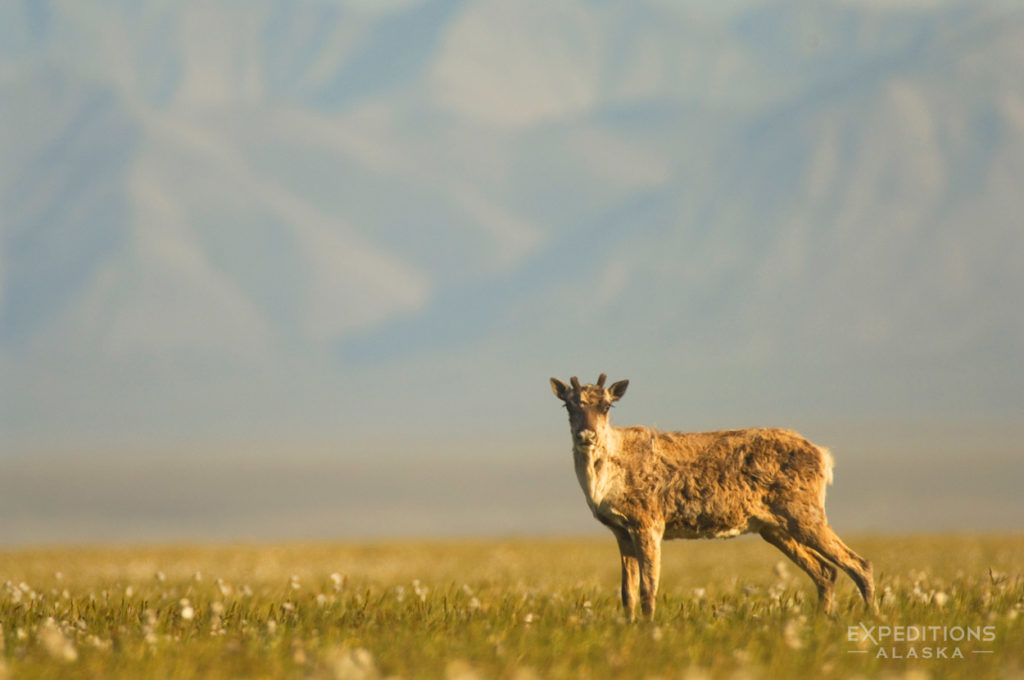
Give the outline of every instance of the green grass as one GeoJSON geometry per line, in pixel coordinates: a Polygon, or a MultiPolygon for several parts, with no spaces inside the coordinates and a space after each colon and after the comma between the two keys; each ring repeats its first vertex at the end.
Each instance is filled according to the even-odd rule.
{"type": "Polygon", "coordinates": [[[817,614],[811,582],[791,564],[776,568],[783,556],[757,539],[666,543],[661,595],[654,624],[627,624],[619,609],[617,554],[611,536],[604,540],[528,540],[343,544],[55,549],[0,553],[1,678],[310,678],[437,677],[560,678],[849,677],[853,676],[998,678],[1024,675],[1024,537],[972,536],[850,537],[851,547],[874,561],[878,592],[883,595],[878,619],[868,619],[850,581],[841,575],[835,618],[817,614]],[[851,625],[873,627],[938,626],[949,633],[988,626],[990,640],[907,644],[890,640],[882,647],[891,658],[878,658],[879,645],[849,640],[851,625]],[[939,651],[959,649],[963,659],[906,658],[939,651]]]}

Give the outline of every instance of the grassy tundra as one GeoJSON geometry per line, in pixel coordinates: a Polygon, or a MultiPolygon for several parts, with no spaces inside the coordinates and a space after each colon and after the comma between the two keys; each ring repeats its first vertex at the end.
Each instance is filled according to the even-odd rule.
{"type": "Polygon", "coordinates": [[[850,542],[874,557],[879,617],[869,620],[851,583],[839,583],[833,619],[818,612],[813,585],[766,543],[752,539],[666,545],[663,556],[662,584],[655,623],[626,624],[618,599],[617,549],[606,540],[532,540],[372,544],[58,549],[0,553],[1,678],[324,678],[427,677],[469,678],[710,677],[961,677],[970,679],[1024,677],[1024,537],[915,536],[878,538],[852,537],[850,542]],[[947,640],[905,641],[921,631],[947,640]]]}

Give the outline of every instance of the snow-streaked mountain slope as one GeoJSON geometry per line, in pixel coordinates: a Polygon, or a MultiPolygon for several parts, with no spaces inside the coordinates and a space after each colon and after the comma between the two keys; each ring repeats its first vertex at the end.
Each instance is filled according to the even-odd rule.
{"type": "Polygon", "coordinates": [[[682,406],[704,422],[780,414],[1010,417],[1021,400],[1022,321],[1015,302],[1023,288],[1020,178],[1024,169],[1024,19],[1011,3],[881,4],[845,2],[776,6],[696,4],[411,1],[407,2],[7,3],[0,20],[0,410],[5,436],[18,445],[74,438],[246,435],[261,430],[316,432],[424,426],[462,417],[478,430],[547,427],[537,399],[550,372],[625,371],[647,389],[635,412],[668,423],[682,406]],[[657,398],[684,392],[684,404],[657,398]]]}

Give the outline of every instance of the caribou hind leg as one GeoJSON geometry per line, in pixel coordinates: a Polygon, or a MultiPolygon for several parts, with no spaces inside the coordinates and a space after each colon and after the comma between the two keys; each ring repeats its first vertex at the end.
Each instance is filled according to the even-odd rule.
{"type": "Polygon", "coordinates": [[[834,587],[838,572],[836,568],[813,550],[802,545],[785,532],[777,527],[765,526],[758,532],[766,541],[777,548],[799,567],[808,574],[817,587],[819,604],[825,613],[832,614],[834,601],[834,587]]]}
{"type": "Polygon", "coordinates": [[[786,530],[795,540],[803,546],[811,549],[830,561],[844,571],[855,583],[868,609],[873,613],[878,612],[874,597],[873,569],[871,563],[850,549],[827,524],[822,507],[802,508],[803,512],[789,514],[789,520],[786,530]]]}

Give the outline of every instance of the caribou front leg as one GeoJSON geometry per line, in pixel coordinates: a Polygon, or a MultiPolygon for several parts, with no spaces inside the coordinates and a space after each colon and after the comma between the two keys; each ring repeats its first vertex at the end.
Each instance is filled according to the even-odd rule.
{"type": "Polygon", "coordinates": [[[633,540],[628,532],[619,528],[613,528],[612,530],[617,540],[621,558],[621,594],[622,604],[627,620],[633,621],[635,617],[635,611],[640,581],[640,568],[635,545],[633,540]]]}
{"type": "Polygon", "coordinates": [[[661,545],[664,529],[659,526],[639,527],[632,534],[633,542],[638,554],[639,561],[641,610],[644,617],[649,621],[653,620],[657,593],[660,576],[661,556],[661,545]]]}

